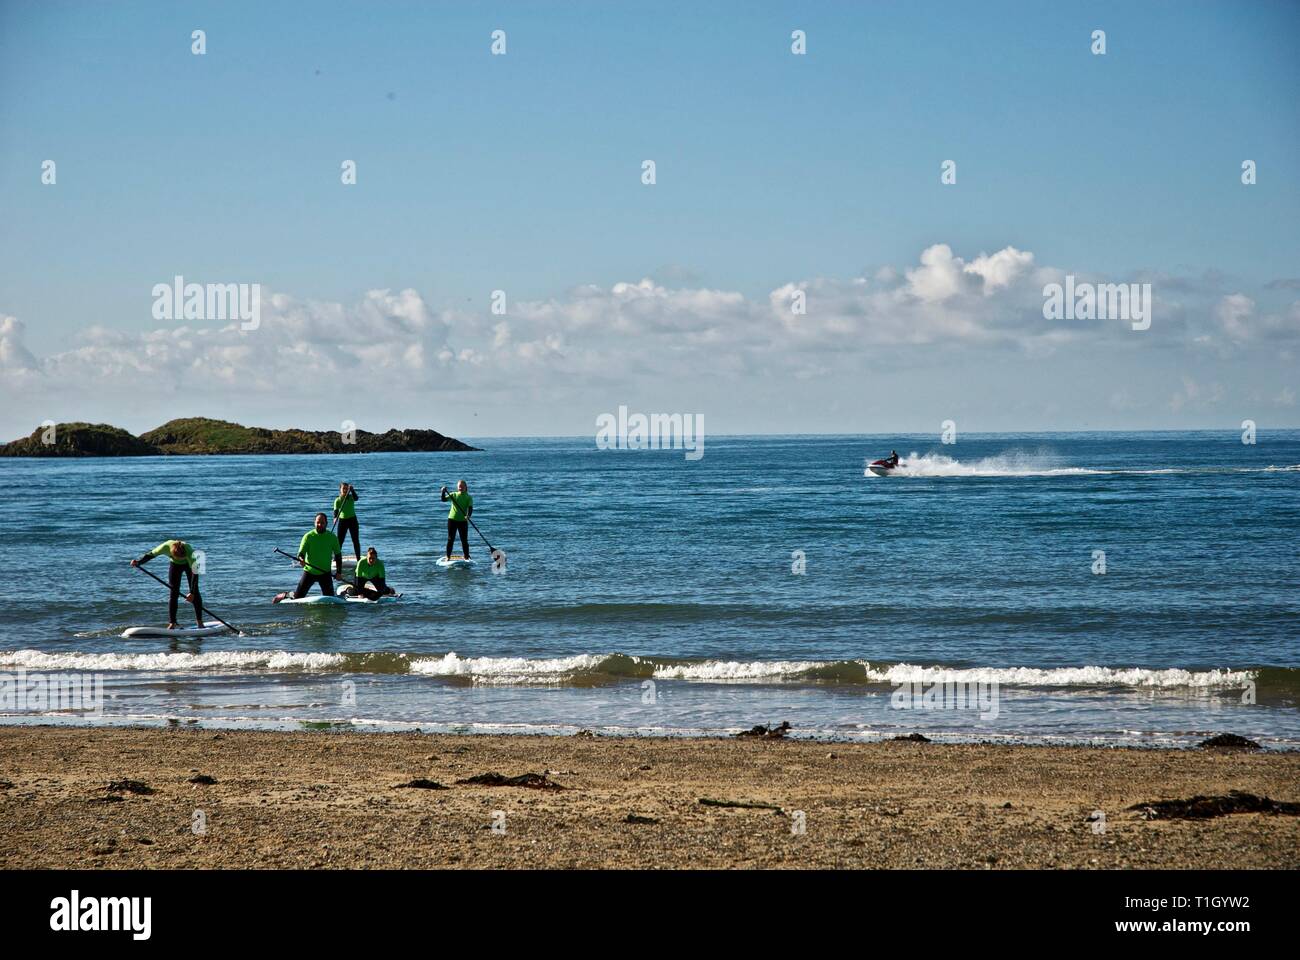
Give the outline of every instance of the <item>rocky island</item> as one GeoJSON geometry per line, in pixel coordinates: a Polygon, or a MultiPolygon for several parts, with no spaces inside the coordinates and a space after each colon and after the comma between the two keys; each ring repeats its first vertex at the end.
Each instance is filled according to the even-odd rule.
{"type": "Polygon", "coordinates": [[[207,418],[186,418],[173,420],[138,436],[108,424],[62,423],[49,427],[38,427],[31,435],[0,446],[0,456],[51,457],[75,457],[189,455],[237,455],[411,452],[461,452],[479,449],[429,429],[389,430],[381,434],[358,430],[345,441],[343,433],[331,431],[279,430],[253,427],[207,418]]]}

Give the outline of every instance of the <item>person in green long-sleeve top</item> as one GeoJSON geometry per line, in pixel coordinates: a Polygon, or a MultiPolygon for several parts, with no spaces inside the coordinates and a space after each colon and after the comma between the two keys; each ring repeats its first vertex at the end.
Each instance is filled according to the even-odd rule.
{"type": "Polygon", "coordinates": [[[460,535],[464,559],[470,559],[470,551],[468,543],[468,522],[473,510],[473,499],[468,492],[466,481],[462,479],[458,481],[456,493],[450,493],[445,485],[441,489],[441,501],[451,503],[447,523],[448,533],[446,547],[446,556],[449,560],[456,535],[460,535]]]}
{"type": "Polygon", "coordinates": [[[379,559],[376,548],[372,546],[367,551],[366,555],[358,560],[354,572],[354,583],[343,588],[343,592],[356,596],[363,596],[368,599],[376,601],[382,596],[395,594],[395,590],[386,584],[386,573],[383,561],[379,559]]]}
{"type": "Polygon", "coordinates": [[[318,513],[315,518],[314,529],[303,535],[297,554],[297,561],[305,568],[297,588],[293,593],[281,592],[272,601],[278,603],[291,595],[295,598],[303,598],[313,584],[319,584],[323,595],[334,596],[333,577],[342,575],[342,562],[341,545],[335,534],[328,529],[328,521],[325,513],[318,513]],[[331,558],[335,566],[334,576],[330,573],[331,558]]]}
{"type": "Polygon", "coordinates": [[[188,589],[186,600],[194,605],[197,624],[201,629],[205,624],[202,615],[202,600],[199,589],[199,571],[194,548],[184,540],[175,539],[164,542],[139,558],[130,561],[131,566],[136,567],[149,562],[152,558],[165,554],[169,556],[169,618],[168,629],[177,630],[177,610],[182,572],[186,578],[188,589]]]}
{"type": "Polygon", "coordinates": [[[333,504],[333,516],[338,521],[337,536],[341,545],[350,532],[354,548],[354,554],[358,559],[362,556],[359,546],[359,521],[356,515],[356,509],[355,505],[359,497],[355,488],[352,484],[344,482],[340,484],[339,493],[333,504]]]}

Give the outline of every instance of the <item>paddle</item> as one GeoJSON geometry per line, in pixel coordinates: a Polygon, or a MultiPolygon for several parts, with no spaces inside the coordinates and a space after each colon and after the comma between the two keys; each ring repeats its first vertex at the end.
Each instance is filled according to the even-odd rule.
{"type": "MultiPolygon", "coordinates": [[[[277,548],[273,548],[273,552],[277,553],[291,560],[302,567],[306,564],[298,557],[290,554],[277,548]]],[[[333,579],[342,581],[351,584],[352,582],[342,575],[338,574],[332,574],[333,579]]]]}
{"type": "MultiPolygon", "coordinates": [[[[502,551],[495,549],[481,532],[467,512],[466,519],[487,546],[490,554],[495,562],[499,563],[503,569],[506,564],[506,554],[502,551]]],[[[447,500],[450,500],[451,495],[447,487],[443,486],[442,491],[448,491],[447,500]]],[[[459,510],[459,505],[455,505],[455,501],[451,501],[459,510]]]]}
{"type": "MultiPolygon", "coordinates": [[[[331,532],[334,532],[340,518],[340,515],[336,509],[333,513],[333,521],[331,525],[331,532]]],[[[355,493],[355,488],[348,484],[348,493],[343,495],[345,497],[355,493]]],[[[353,502],[355,503],[355,497],[353,497],[353,502]]]]}
{"type": "MultiPolygon", "coordinates": [[[[201,605],[201,611],[212,617],[226,627],[241,636],[246,635],[240,630],[218,616],[205,606],[201,605]]],[[[148,570],[142,564],[135,567],[148,575],[170,590],[170,584],[148,570]]]]}

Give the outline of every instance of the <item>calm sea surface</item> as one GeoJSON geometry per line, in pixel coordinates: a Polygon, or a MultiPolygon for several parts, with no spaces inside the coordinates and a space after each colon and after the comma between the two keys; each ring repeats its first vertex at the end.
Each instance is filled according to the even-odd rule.
{"type": "MultiPolygon", "coordinates": [[[[698,734],[789,720],[798,736],[872,739],[919,731],[934,738],[1183,745],[1228,730],[1277,748],[1300,748],[1300,432],[1289,430],[1243,446],[1237,433],[973,435],[946,446],[929,437],[779,437],[707,439],[704,458],[688,462],[681,451],[597,451],[591,438],[474,440],[484,453],[0,461],[11,573],[0,581],[0,712],[6,722],[171,722],[272,727],[337,724],[373,729],[698,734]],[[341,479],[357,485],[363,546],[377,546],[402,600],[378,606],[275,606],[269,598],[297,582],[293,567],[272,548],[293,552],[317,510],[328,511],[341,479]],[[166,591],[127,562],[170,537],[186,538],[206,554],[203,594],[211,609],[246,632],[193,640],[121,639],[123,628],[166,621],[166,591]],[[447,514],[437,488],[468,480],[480,529],[509,559],[505,570],[439,571],[447,514]],[[38,680],[56,671],[102,676],[102,716],[40,702],[38,680]],[[863,464],[896,448],[909,466],[892,478],[864,476],[863,464]]],[[[483,562],[488,551],[476,536],[470,545],[483,562]]]]}

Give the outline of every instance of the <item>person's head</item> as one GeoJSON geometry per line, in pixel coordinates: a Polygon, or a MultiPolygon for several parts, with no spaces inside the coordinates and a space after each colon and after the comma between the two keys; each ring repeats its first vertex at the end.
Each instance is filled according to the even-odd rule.
{"type": "Polygon", "coordinates": [[[323,532],[327,527],[327,516],[323,513],[318,513],[315,517],[314,525],[316,530],[319,532],[323,532]]]}
{"type": "Polygon", "coordinates": [[[460,479],[457,484],[457,491],[460,493],[466,493],[468,488],[465,479],[460,479]]]}
{"type": "Polygon", "coordinates": [[[185,557],[187,544],[181,540],[174,540],[170,548],[170,555],[175,558],[179,559],[185,557]]]}
{"type": "Polygon", "coordinates": [[[373,563],[377,561],[378,557],[377,550],[372,546],[366,550],[366,558],[368,562],[373,563]]]}
{"type": "Polygon", "coordinates": [[[341,482],[339,487],[340,495],[345,495],[348,491],[350,485],[346,482],[341,482]]]}

